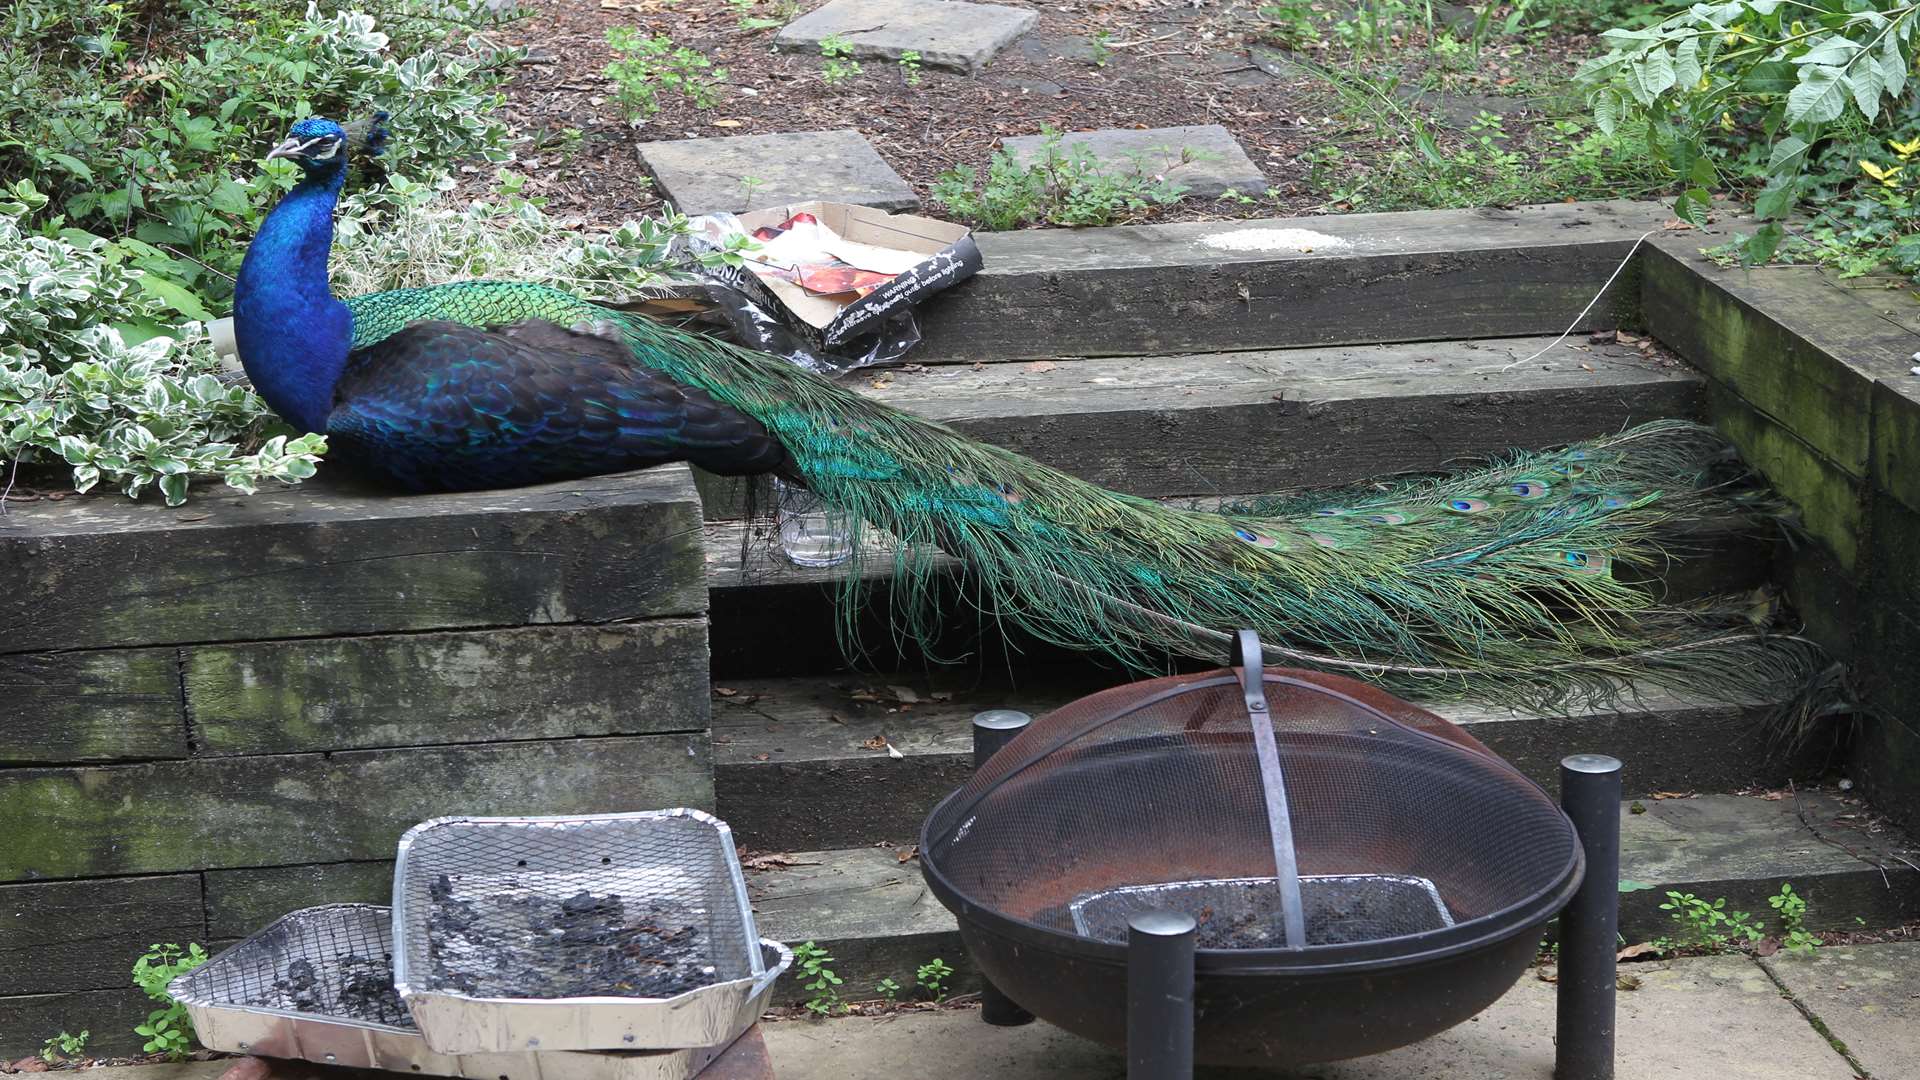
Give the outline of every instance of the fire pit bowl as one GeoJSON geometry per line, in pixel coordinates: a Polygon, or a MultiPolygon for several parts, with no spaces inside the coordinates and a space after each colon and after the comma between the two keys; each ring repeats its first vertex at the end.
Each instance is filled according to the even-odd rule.
{"type": "Polygon", "coordinates": [[[1456,726],[1352,679],[1272,668],[1249,682],[1229,669],[1133,684],[1086,697],[1039,719],[930,814],[921,837],[922,870],[933,894],[957,916],[964,943],[986,978],[1013,1002],[1059,1027],[1116,1046],[1126,1044],[1127,917],[1152,909],[1183,911],[1199,922],[1195,966],[1195,1061],[1221,1065],[1296,1066],[1381,1052],[1425,1038],[1475,1015],[1505,993],[1536,955],[1543,927],[1573,897],[1585,870],[1576,830],[1546,793],[1456,726]]]}
{"type": "Polygon", "coordinates": [[[713,1046],[750,1016],[765,965],[730,828],[699,810],[674,810],[574,817],[440,818],[413,827],[399,842],[394,889],[394,981],[428,1045],[448,1054],[568,1050],[674,1049],[713,1046]]]}

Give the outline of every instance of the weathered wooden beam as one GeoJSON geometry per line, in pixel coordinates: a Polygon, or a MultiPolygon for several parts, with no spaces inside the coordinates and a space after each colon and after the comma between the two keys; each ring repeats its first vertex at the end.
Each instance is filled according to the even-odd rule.
{"type": "Polygon", "coordinates": [[[385,858],[404,829],[426,818],[450,814],[569,814],[712,805],[710,739],[703,733],[482,744],[469,746],[219,758],[106,767],[8,770],[0,773],[0,834],[9,838],[0,851],[0,882],[385,858]]]}
{"type": "Polygon", "coordinates": [[[204,875],[207,936],[214,940],[228,940],[247,937],[291,911],[329,903],[392,904],[393,861],[389,860],[207,871],[204,875]]]}
{"type": "Polygon", "coordinates": [[[197,873],[30,884],[0,885],[0,916],[6,931],[0,935],[0,996],[79,990],[119,989],[130,984],[130,968],[151,944],[203,942],[207,936],[201,882],[197,873]]]}
{"type": "Polygon", "coordinates": [[[1765,475],[1772,487],[1800,508],[1800,526],[1829,546],[1841,570],[1851,573],[1857,566],[1860,547],[1865,534],[1867,486],[1862,475],[1851,472],[1799,437],[1796,431],[1758,410],[1734,392],[1716,383],[1708,387],[1708,417],[1734,443],[1746,461],[1765,475]]]}
{"type": "Polygon", "coordinates": [[[304,485],[238,499],[208,495],[175,511],[110,495],[18,505],[0,523],[0,556],[11,586],[0,593],[0,654],[54,649],[232,641],[543,623],[586,622],[701,613],[706,599],[699,572],[699,505],[684,465],[510,491],[404,497],[369,491],[328,473],[304,485]]]}
{"type": "Polygon", "coordinates": [[[475,632],[443,632],[185,647],[182,673],[198,754],[252,754],[577,736],[702,731],[709,725],[706,688],[707,632],[706,620],[679,618],[595,626],[548,626],[475,632]]]}
{"type": "Polygon", "coordinates": [[[0,764],[133,760],[186,757],[188,752],[186,716],[183,711],[176,651],[171,648],[0,654],[0,764]]]}
{"type": "MultiPolygon", "coordinates": [[[[984,271],[930,301],[921,313],[926,339],[911,358],[926,363],[1110,355],[1128,355],[1558,333],[1581,312],[1642,233],[1659,229],[1671,213],[1661,204],[1614,201],[1486,210],[1439,211],[981,234],[984,271]]],[[[1635,289],[1628,273],[1593,309],[1582,328],[1609,327],[1633,304],[1635,289]]]]}
{"type": "Polygon", "coordinates": [[[1920,510],[1920,376],[1909,374],[1877,380],[1872,394],[1873,480],[1878,488],[1892,496],[1908,509],[1920,510]]]}
{"type": "Polygon", "coordinates": [[[1666,235],[1650,243],[1645,259],[1642,309],[1650,332],[1711,378],[1784,427],[1851,477],[1867,477],[1872,441],[1873,388],[1876,380],[1905,378],[1920,347],[1920,336],[1882,316],[1855,291],[1840,286],[1815,268],[1793,267],[1736,270],[1717,267],[1697,250],[1726,238],[1719,233],[1687,233],[1666,235]]]}
{"type": "Polygon", "coordinates": [[[45,1039],[63,1030],[75,1034],[84,1030],[91,1032],[87,1045],[88,1056],[140,1054],[145,1039],[132,1030],[156,1007],[143,992],[132,987],[130,977],[126,988],[16,996],[0,996],[0,1058],[11,1060],[39,1053],[45,1039]]]}

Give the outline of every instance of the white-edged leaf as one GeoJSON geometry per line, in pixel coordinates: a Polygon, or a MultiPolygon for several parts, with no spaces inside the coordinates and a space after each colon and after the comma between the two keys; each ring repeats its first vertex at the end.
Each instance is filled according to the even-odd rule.
{"type": "Polygon", "coordinates": [[[1803,53],[1791,58],[1791,63],[1805,65],[1810,64],[1841,65],[1849,61],[1863,46],[1847,38],[1835,36],[1817,41],[1813,46],[1803,53]]]}
{"type": "Polygon", "coordinates": [[[159,478],[158,485],[168,506],[180,506],[186,501],[190,479],[183,472],[164,475],[159,478]]]}
{"type": "Polygon", "coordinates": [[[1905,88],[1908,74],[1907,62],[1892,34],[1883,38],[1876,61],[1884,91],[1897,99],[1901,96],[1905,88]]]}
{"type": "Polygon", "coordinates": [[[1611,137],[1616,131],[1621,117],[1622,105],[1615,91],[1607,90],[1598,95],[1594,102],[1594,114],[1596,125],[1603,134],[1611,137]]]}
{"type": "Polygon", "coordinates": [[[1785,121],[1790,125],[1827,123],[1839,118],[1849,95],[1839,69],[1826,66],[1810,66],[1803,69],[1801,80],[1788,96],[1785,113],[1785,121]]]}

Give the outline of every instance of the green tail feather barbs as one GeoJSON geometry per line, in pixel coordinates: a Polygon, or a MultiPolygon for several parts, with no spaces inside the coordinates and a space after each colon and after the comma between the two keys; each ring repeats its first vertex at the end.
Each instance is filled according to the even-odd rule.
{"type": "MultiPolygon", "coordinates": [[[[1446,474],[1251,500],[1223,510],[1180,509],[1104,490],[1013,452],[971,440],[939,424],[893,409],[773,357],[672,328],[540,286],[478,282],[385,293],[352,301],[356,347],[413,320],[433,318],[489,327],[535,317],[574,327],[617,327],[638,362],[701,389],[758,420],[788,448],[805,483],[827,501],[896,538],[894,588],[918,604],[932,603],[930,551],[943,549],[966,566],[975,603],[1046,641],[1108,653],[1145,669],[1160,667],[1167,653],[1219,660],[1234,628],[1256,628],[1274,662],[1321,667],[1428,694],[1477,694],[1519,705],[1608,700],[1627,682],[1724,697],[1778,700],[1804,685],[1824,664],[1817,647],[1754,622],[1750,603],[1669,604],[1628,574],[1651,576],[1705,528],[1760,528],[1779,509],[1745,486],[1721,476],[1729,449],[1709,428],[1672,420],[1556,451],[1519,454],[1446,474]]],[[[940,613],[920,608],[913,629],[929,637],[940,613]]],[[[857,601],[863,575],[848,574],[848,601],[857,601]]]]}

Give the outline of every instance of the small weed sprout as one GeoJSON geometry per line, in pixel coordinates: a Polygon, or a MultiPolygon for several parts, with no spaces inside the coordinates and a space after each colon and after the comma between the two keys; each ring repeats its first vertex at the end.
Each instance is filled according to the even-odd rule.
{"type": "Polygon", "coordinates": [[[1284,48],[1296,50],[1311,48],[1319,43],[1322,38],[1310,0],[1279,0],[1279,2],[1263,4],[1256,11],[1263,24],[1259,34],[1264,40],[1284,48]]]}
{"type": "Polygon", "coordinates": [[[895,1002],[902,987],[894,979],[888,977],[882,979],[875,987],[875,991],[884,999],[889,1002],[895,1002]]]}
{"type": "Polygon", "coordinates": [[[916,984],[931,995],[935,1004],[944,1001],[948,994],[949,982],[955,970],[941,959],[937,957],[916,969],[916,984]]]}
{"type": "Polygon", "coordinates": [[[1090,48],[1089,61],[1096,67],[1105,67],[1111,60],[1113,51],[1110,45],[1112,38],[1111,32],[1104,30],[1099,30],[1090,35],[1090,48]]]}
{"type": "Polygon", "coordinates": [[[150,1012],[145,1023],[135,1026],[134,1031],[146,1039],[143,1050],[148,1053],[162,1053],[175,1060],[185,1058],[194,1035],[192,1023],[184,1007],[168,994],[168,984],[175,978],[204,964],[209,957],[199,944],[190,944],[185,949],[175,944],[153,944],[148,952],[138,959],[132,969],[133,982],[161,1007],[150,1012]]]}
{"type": "Polygon", "coordinates": [[[757,15],[753,13],[756,9],[758,0],[727,0],[736,13],[738,26],[741,30],[750,32],[774,28],[783,25],[797,14],[798,6],[796,0],[782,0],[771,5],[767,15],[757,15]]]}
{"type": "Polygon", "coordinates": [[[821,73],[822,80],[832,85],[862,74],[862,65],[853,58],[853,44],[842,35],[832,34],[822,39],[820,45],[824,63],[821,73]]]}
{"type": "Polygon", "coordinates": [[[1804,896],[1795,892],[1789,883],[1782,883],[1780,892],[1769,898],[1768,903],[1780,917],[1782,947],[1788,951],[1803,956],[1812,954],[1819,945],[1818,938],[1804,927],[1804,920],[1807,909],[1807,902],[1804,896]]]}
{"type": "Polygon", "coordinates": [[[1696,946],[1720,952],[1735,945],[1757,943],[1764,938],[1764,923],[1750,922],[1748,913],[1726,910],[1727,899],[1721,898],[1709,902],[1689,893],[1667,891],[1668,902],[1658,906],[1667,913],[1681,936],[1674,938],[1662,938],[1656,944],[1668,951],[1678,947],[1696,946]]]}
{"type": "Polygon", "coordinates": [[[837,988],[844,982],[827,965],[835,960],[829,953],[810,940],[795,948],[795,961],[801,980],[802,988],[813,994],[804,1004],[805,1009],[816,1016],[823,1018],[837,1012],[845,1012],[847,1007],[841,999],[837,988]]]}
{"type": "Polygon", "coordinates": [[[689,48],[677,46],[665,35],[643,36],[634,28],[617,27],[607,30],[607,43],[621,57],[608,64],[603,73],[615,83],[615,98],[630,121],[657,114],[662,108],[660,97],[662,90],[682,95],[700,109],[712,108],[718,101],[718,88],[729,78],[726,68],[715,68],[707,57],[689,48]]]}
{"type": "Polygon", "coordinates": [[[745,205],[750,207],[756,192],[767,185],[768,181],[760,177],[743,175],[740,180],[745,205]]]}
{"type": "Polygon", "coordinates": [[[904,82],[911,87],[917,87],[922,82],[921,63],[922,59],[921,54],[914,50],[904,50],[897,61],[904,82]]]}
{"type": "Polygon", "coordinates": [[[63,1030],[45,1041],[40,1057],[50,1065],[55,1064],[62,1060],[75,1060],[83,1053],[90,1036],[90,1030],[84,1030],[75,1035],[63,1030]]]}

